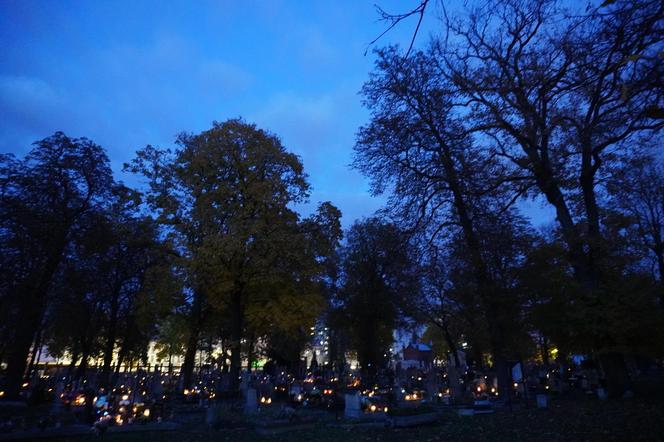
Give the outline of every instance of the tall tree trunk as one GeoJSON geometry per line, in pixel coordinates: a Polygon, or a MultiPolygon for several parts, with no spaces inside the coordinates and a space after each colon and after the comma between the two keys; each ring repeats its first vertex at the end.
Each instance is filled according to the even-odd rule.
{"type": "Polygon", "coordinates": [[[90,343],[87,338],[82,345],[81,357],[81,361],[78,367],[74,376],[76,380],[83,378],[85,378],[88,366],[88,361],[90,354],[91,341],[90,343]]]}
{"type": "Polygon", "coordinates": [[[591,140],[584,140],[582,156],[582,168],[580,178],[580,184],[582,191],[585,210],[588,236],[586,257],[589,267],[599,281],[599,271],[597,259],[601,258],[602,240],[600,228],[600,215],[595,192],[595,168],[593,162],[591,140]]]}
{"type": "Polygon", "coordinates": [[[193,374],[200,333],[202,324],[203,294],[199,291],[195,291],[190,320],[190,327],[182,369],[182,389],[189,389],[192,385],[193,374]]]}
{"type": "Polygon", "coordinates": [[[190,334],[187,342],[187,346],[182,367],[182,389],[188,389],[192,386],[193,378],[193,374],[195,366],[195,361],[197,350],[199,334],[199,330],[198,327],[191,327],[190,334]]]}
{"type": "MultiPolygon", "coordinates": [[[[549,202],[556,210],[557,220],[565,241],[568,246],[568,255],[574,271],[575,278],[591,300],[601,295],[600,287],[602,277],[600,267],[597,261],[601,256],[602,241],[600,229],[600,221],[594,186],[594,175],[591,155],[586,147],[582,156],[582,170],[580,178],[580,182],[588,225],[588,240],[585,245],[584,251],[584,242],[572,218],[559,186],[550,169],[543,161],[535,161],[535,174],[537,185],[544,194],[549,202]]],[[[624,358],[613,355],[604,359],[610,362],[612,369],[605,371],[608,383],[620,388],[628,384],[626,365],[624,367],[624,358]],[[623,368],[614,368],[623,363],[623,368]]]]}
{"type": "Polygon", "coordinates": [[[102,386],[109,387],[111,371],[111,367],[117,334],[117,329],[119,305],[119,287],[114,292],[111,301],[111,306],[104,350],[103,367],[102,366],[101,382],[102,386]]]}
{"type": "Polygon", "coordinates": [[[78,360],[79,356],[79,351],[78,346],[75,346],[72,355],[70,363],[67,370],[67,380],[71,379],[75,370],[76,364],[78,360]]]}
{"type": "Polygon", "coordinates": [[[623,354],[618,352],[608,352],[599,355],[599,359],[607,384],[607,390],[609,397],[616,398],[620,398],[629,386],[629,376],[623,354]]]}
{"type": "Polygon", "coordinates": [[[658,234],[658,232],[655,232],[655,246],[653,249],[657,258],[659,277],[660,289],[659,293],[660,299],[660,305],[664,307],[664,243],[662,242],[661,235],[658,234]]]}
{"type": "Polygon", "coordinates": [[[56,271],[60,263],[67,242],[66,240],[67,232],[57,229],[54,233],[49,249],[52,251],[45,260],[41,273],[33,280],[27,281],[23,292],[19,292],[18,312],[14,322],[15,326],[13,339],[7,353],[6,386],[6,396],[11,399],[18,399],[26,368],[28,356],[33,339],[36,333],[40,328],[47,305],[47,295],[56,271]]]}
{"type": "Polygon", "coordinates": [[[458,355],[458,349],[455,341],[452,337],[449,331],[449,328],[446,322],[437,322],[437,321],[433,323],[440,328],[443,333],[444,338],[449,349],[453,356],[455,366],[460,367],[460,361],[458,355]]]}
{"type": "Polygon", "coordinates": [[[20,390],[23,383],[27,364],[28,364],[28,358],[35,334],[38,329],[41,322],[43,306],[43,299],[37,300],[27,296],[23,303],[32,304],[21,308],[20,320],[16,322],[14,336],[12,342],[7,351],[6,388],[6,394],[9,399],[19,399],[20,390]]]}
{"type": "MultiPolygon", "coordinates": [[[[574,271],[575,279],[587,290],[593,290],[597,285],[597,279],[594,274],[587,255],[584,249],[584,242],[572,216],[570,209],[566,201],[559,182],[551,167],[551,161],[545,153],[539,154],[537,143],[532,144],[522,140],[521,145],[523,150],[527,155],[531,163],[536,185],[556,212],[556,218],[564,240],[568,247],[568,257],[574,271]]],[[[588,178],[586,176],[583,181],[586,186],[585,201],[592,205],[593,197],[587,194],[588,178]]],[[[548,139],[541,142],[548,143],[548,139]]],[[[598,220],[598,215],[593,219],[598,220]]]]}
{"type": "Polygon", "coordinates": [[[119,350],[118,355],[117,361],[115,369],[114,378],[112,384],[113,385],[115,385],[118,376],[121,368],[122,366],[127,353],[126,347],[125,345],[121,345],[119,350]]]}
{"type": "Polygon", "coordinates": [[[15,325],[13,338],[7,350],[6,389],[7,398],[18,399],[21,386],[23,382],[28,361],[28,356],[35,337],[41,327],[46,306],[46,294],[58,263],[53,263],[47,272],[48,276],[43,276],[34,290],[25,295],[20,297],[17,319],[15,325]]]}
{"type": "Polygon", "coordinates": [[[545,336],[541,336],[540,340],[541,346],[541,351],[542,355],[543,363],[546,367],[548,367],[550,362],[549,359],[549,350],[548,341],[546,337],[545,336]]]}
{"type": "Polygon", "coordinates": [[[230,338],[231,362],[230,366],[231,384],[232,391],[238,391],[240,382],[241,358],[242,347],[241,343],[243,335],[244,321],[244,309],[242,301],[242,294],[239,290],[233,294],[232,301],[232,305],[231,334],[230,338]]]}
{"type": "Polygon", "coordinates": [[[247,351],[247,358],[248,370],[251,371],[253,367],[252,368],[255,356],[254,347],[255,343],[255,339],[253,335],[254,334],[252,334],[248,342],[247,351]]]}
{"type": "Polygon", "coordinates": [[[37,355],[41,352],[42,340],[42,335],[43,325],[39,327],[39,328],[35,336],[27,372],[29,378],[31,376],[34,369],[35,362],[37,359],[37,355]]]}
{"type": "Polygon", "coordinates": [[[506,369],[502,369],[507,366],[505,351],[508,344],[505,340],[504,321],[511,320],[504,304],[504,296],[500,296],[489,274],[488,268],[481,254],[481,245],[474,227],[473,221],[470,215],[465,197],[462,191],[456,168],[452,159],[452,155],[445,141],[439,136],[439,144],[444,154],[440,156],[448,178],[448,184],[453,196],[453,203],[458,215],[465,243],[469,251],[471,263],[475,271],[475,278],[478,286],[477,291],[483,306],[484,316],[489,329],[491,349],[497,372],[499,392],[503,393],[508,391],[509,381],[506,369]]]}
{"type": "Polygon", "coordinates": [[[460,368],[460,361],[458,353],[458,348],[455,341],[452,337],[447,324],[444,320],[440,322],[436,321],[433,323],[438,326],[442,330],[444,338],[452,355],[454,363],[454,368],[448,366],[448,384],[450,388],[450,392],[453,399],[458,399],[461,395],[461,390],[459,382],[458,375],[460,368]]]}

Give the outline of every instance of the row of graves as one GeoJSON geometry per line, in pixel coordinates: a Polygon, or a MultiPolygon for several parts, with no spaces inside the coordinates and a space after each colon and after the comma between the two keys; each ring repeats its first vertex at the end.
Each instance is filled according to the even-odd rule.
{"type": "Polygon", "coordinates": [[[413,415],[428,414],[427,419],[436,418],[431,405],[449,403],[449,389],[444,382],[445,374],[433,371],[425,372],[412,368],[401,371],[397,377],[392,373],[382,373],[377,383],[368,388],[357,373],[348,373],[343,375],[311,373],[302,379],[283,371],[274,376],[244,372],[240,385],[240,399],[223,394],[229,391],[231,382],[228,374],[211,372],[199,379],[193,388],[181,389],[178,376],[155,372],[139,371],[121,376],[113,388],[97,387],[92,381],[82,380],[68,383],[66,377],[42,375],[35,383],[26,383],[24,388],[27,398],[32,402],[38,402],[44,414],[37,420],[30,421],[17,419],[12,416],[2,420],[2,431],[6,432],[34,428],[41,430],[92,427],[99,432],[118,427],[159,424],[165,421],[192,424],[200,423],[203,412],[206,424],[215,427],[254,426],[262,428],[272,424],[289,428],[322,421],[337,422],[347,420],[391,423],[398,414],[413,415]]]}
{"type": "Polygon", "coordinates": [[[293,374],[285,369],[244,371],[239,378],[239,391],[233,392],[234,381],[229,373],[210,367],[200,370],[193,387],[183,388],[178,372],[144,369],[118,374],[112,388],[104,388],[95,384],[95,373],[74,382],[60,371],[44,371],[23,386],[27,403],[33,403],[42,413],[33,414],[33,420],[0,410],[0,432],[23,431],[72,430],[104,432],[122,427],[151,426],[155,428],[171,429],[178,426],[208,426],[214,428],[255,428],[259,433],[268,434],[321,424],[353,427],[359,425],[403,427],[438,422],[446,412],[454,411],[463,416],[490,413],[498,410],[522,406],[546,407],[549,396],[578,391],[603,398],[601,378],[593,367],[568,366],[551,369],[518,363],[511,364],[509,376],[511,382],[506,395],[499,392],[496,373],[467,366],[436,366],[425,359],[384,368],[369,380],[363,379],[359,371],[348,369],[338,372],[325,368],[304,369],[293,374]]]}
{"type": "Polygon", "coordinates": [[[68,375],[66,367],[48,367],[35,373],[33,377],[22,385],[22,401],[0,402],[0,433],[33,432],[48,432],[53,435],[85,434],[91,431],[104,432],[109,428],[136,425],[169,429],[174,426],[168,424],[160,425],[172,419],[173,415],[172,405],[174,400],[185,396],[179,393],[178,375],[140,368],[134,371],[114,374],[115,381],[112,387],[105,387],[98,381],[101,376],[97,371],[90,370],[83,376],[75,378],[68,375]]]}

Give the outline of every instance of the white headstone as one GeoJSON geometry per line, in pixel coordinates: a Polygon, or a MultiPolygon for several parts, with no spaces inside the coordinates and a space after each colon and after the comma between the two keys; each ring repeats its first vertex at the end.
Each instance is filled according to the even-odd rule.
{"type": "MultiPolygon", "coordinates": [[[[467,365],[466,362],[465,351],[461,350],[457,350],[457,357],[459,361],[459,368],[465,367],[467,365]]],[[[456,366],[456,364],[454,356],[450,352],[448,355],[448,366],[456,366]]]]}
{"type": "Polygon", "coordinates": [[[548,404],[548,399],[546,394],[537,394],[536,397],[537,408],[547,408],[548,404]]]}
{"type": "Polygon", "coordinates": [[[258,408],[258,404],[257,399],[256,390],[252,388],[246,389],[246,398],[244,412],[250,414],[256,412],[258,408]]]}
{"type": "Polygon", "coordinates": [[[245,391],[248,389],[250,380],[250,375],[247,371],[243,371],[241,375],[241,380],[240,385],[239,387],[241,391],[245,391]]]}
{"type": "Polygon", "coordinates": [[[520,363],[518,363],[512,367],[512,378],[515,382],[519,382],[523,379],[522,368],[520,363]]]}
{"type": "Polygon", "coordinates": [[[292,384],[289,390],[289,395],[294,396],[292,395],[297,395],[301,393],[302,393],[302,388],[299,384],[293,383],[295,384],[292,384]]]}
{"type": "Polygon", "coordinates": [[[63,407],[63,403],[61,397],[64,391],[64,384],[62,381],[58,381],[56,385],[55,392],[55,397],[52,406],[52,412],[55,413],[59,412],[63,407]]]}
{"type": "Polygon", "coordinates": [[[219,421],[220,409],[218,405],[214,405],[207,408],[206,413],[206,424],[211,427],[217,425],[219,421]]]}
{"type": "Polygon", "coordinates": [[[597,395],[600,400],[606,400],[608,397],[608,395],[605,389],[600,387],[601,388],[597,388],[597,395]]]}
{"type": "Polygon", "coordinates": [[[459,375],[458,368],[452,365],[448,367],[448,374],[447,378],[451,396],[456,399],[461,396],[461,391],[459,379],[459,375]]]}
{"type": "Polygon", "coordinates": [[[345,406],[344,417],[357,418],[361,417],[361,412],[360,395],[357,393],[353,394],[345,394],[345,406]]]}

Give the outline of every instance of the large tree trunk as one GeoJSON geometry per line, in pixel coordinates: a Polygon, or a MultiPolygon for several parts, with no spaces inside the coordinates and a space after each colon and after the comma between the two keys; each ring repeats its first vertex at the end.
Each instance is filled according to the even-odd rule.
{"type": "Polygon", "coordinates": [[[508,316],[508,308],[504,304],[504,297],[497,292],[495,285],[490,276],[488,268],[482,256],[480,242],[477,236],[464,194],[463,194],[455,166],[452,160],[452,155],[443,139],[439,138],[440,145],[445,154],[441,157],[448,179],[448,184],[452,192],[454,205],[458,215],[465,242],[468,249],[478,288],[478,293],[483,309],[490,336],[490,343],[498,379],[498,390],[501,395],[508,391],[509,381],[506,366],[506,358],[505,349],[508,344],[505,340],[505,321],[512,321],[516,318],[508,316]]]}
{"type": "Polygon", "coordinates": [[[660,278],[659,276],[660,288],[660,305],[664,307],[664,254],[660,251],[657,255],[660,278]]]}
{"type": "Polygon", "coordinates": [[[655,246],[653,250],[657,258],[657,261],[659,274],[660,292],[659,290],[660,301],[660,305],[664,307],[664,244],[660,235],[658,230],[654,230],[655,246]]]}
{"type": "Polygon", "coordinates": [[[609,397],[616,398],[620,398],[629,387],[629,376],[623,354],[616,352],[611,352],[607,353],[604,353],[599,356],[599,360],[606,379],[607,386],[607,390],[609,397]]]}
{"type": "Polygon", "coordinates": [[[33,372],[38,353],[41,353],[42,339],[43,324],[36,333],[31,353],[30,360],[27,371],[28,377],[31,377],[33,372]]]}
{"type": "Polygon", "coordinates": [[[102,372],[101,377],[101,385],[105,387],[110,387],[111,367],[117,334],[117,329],[119,305],[119,290],[114,290],[113,296],[111,300],[111,308],[106,337],[106,340],[104,348],[104,355],[102,372]]]}
{"type": "Polygon", "coordinates": [[[118,356],[111,385],[115,385],[121,368],[127,353],[126,348],[123,344],[118,352],[118,356]]]}
{"type": "MultiPolygon", "coordinates": [[[[600,228],[599,210],[597,204],[594,186],[594,176],[592,161],[589,153],[584,153],[582,160],[582,170],[580,181],[588,227],[588,240],[584,242],[572,218],[559,186],[550,170],[540,163],[535,169],[536,180],[539,188],[545,195],[550,204],[556,209],[558,223],[568,246],[568,255],[573,268],[575,278],[591,300],[603,295],[601,291],[602,272],[598,260],[602,254],[602,240],[600,228]]],[[[629,380],[623,357],[616,354],[607,360],[611,368],[605,371],[607,383],[617,396],[616,390],[624,389],[629,380]]]]}
{"type": "Polygon", "coordinates": [[[252,368],[255,356],[254,350],[255,340],[254,336],[252,334],[248,342],[247,351],[247,367],[249,371],[251,371],[253,367],[252,368]]]}
{"type": "Polygon", "coordinates": [[[244,320],[244,309],[242,301],[242,295],[241,290],[233,294],[232,303],[231,334],[230,340],[231,360],[230,369],[231,381],[231,387],[232,391],[238,391],[240,382],[241,358],[241,353],[242,349],[241,342],[243,336],[244,320]]]}
{"type": "Polygon", "coordinates": [[[78,367],[74,376],[76,380],[83,378],[85,378],[88,366],[88,360],[90,355],[91,345],[91,341],[88,337],[83,340],[82,346],[81,357],[81,361],[78,367]]]}
{"type": "Polygon", "coordinates": [[[7,397],[14,400],[19,399],[20,390],[24,379],[28,358],[35,334],[39,328],[42,320],[42,316],[45,305],[45,296],[24,296],[21,300],[21,306],[19,310],[19,315],[20,319],[15,322],[14,336],[12,342],[7,351],[6,392],[7,397]]]}
{"type": "Polygon", "coordinates": [[[455,366],[460,367],[460,361],[458,355],[458,349],[455,341],[452,337],[449,331],[449,327],[448,327],[446,322],[434,322],[434,324],[440,328],[443,333],[444,338],[449,349],[452,355],[454,360],[455,366]]]}
{"type": "MultiPolygon", "coordinates": [[[[455,157],[446,139],[440,132],[434,117],[422,109],[427,109],[426,105],[411,106],[413,111],[418,113],[428,127],[438,146],[439,152],[438,160],[445,171],[445,180],[452,195],[452,203],[457,214],[459,223],[461,227],[465,244],[468,250],[470,263],[474,270],[478,296],[481,302],[484,315],[491,338],[491,350],[496,363],[503,364],[506,359],[506,349],[509,343],[505,342],[505,324],[501,324],[499,318],[513,321],[516,317],[508,318],[503,315],[496,315],[496,308],[500,311],[506,310],[501,303],[503,299],[490,275],[488,267],[482,255],[482,247],[476,232],[474,222],[465,190],[455,163],[455,157]]],[[[503,388],[508,382],[506,370],[499,369],[497,373],[499,382],[499,390],[502,394],[509,390],[503,388]]]]}
{"type": "Polygon", "coordinates": [[[189,335],[182,368],[182,388],[187,389],[191,388],[192,384],[195,361],[199,340],[202,322],[203,294],[199,291],[195,291],[191,314],[189,335]]]}
{"type": "Polygon", "coordinates": [[[545,336],[541,336],[540,338],[540,342],[541,352],[543,363],[545,367],[548,367],[550,363],[549,356],[549,347],[547,338],[545,336]]]}
{"type": "Polygon", "coordinates": [[[33,339],[40,328],[47,305],[47,294],[56,271],[60,263],[66,243],[66,233],[53,232],[52,252],[44,262],[41,274],[37,276],[35,283],[32,285],[33,280],[27,281],[23,292],[19,292],[18,311],[14,322],[15,326],[13,340],[7,352],[6,389],[6,396],[11,399],[18,399],[24,378],[28,356],[33,339]]]}
{"type": "Polygon", "coordinates": [[[76,362],[78,361],[79,355],[78,345],[77,344],[74,348],[71,359],[70,363],[67,370],[67,380],[70,380],[72,377],[76,367],[76,362]]]}
{"type": "Polygon", "coordinates": [[[188,339],[182,369],[182,376],[183,378],[182,389],[189,389],[192,385],[193,377],[193,373],[195,366],[195,359],[197,351],[199,336],[199,327],[191,327],[188,339]]]}
{"type": "Polygon", "coordinates": [[[462,393],[459,381],[459,374],[461,367],[458,351],[458,348],[455,341],[452,337],[449,331],[449,328],[446,323],[438,324],[440,323],[435,323],[443,332],[444,337],[452,356],[454,364],[453,368],[449,366],[447,371],[451,397],[455,400],[461,397],[462,393]]]}
{"type": "Polygon", "coordinates": [[[592,156],[592,148],[590,140],[585,140],[582,156],[582,168],[580,178],[580,185],[582,190],[586,216],[588,237],[587,252],[586,254],[588,265],[594,273],[598,273],[598,266],[597,259],[601,258],[602,242],[602,238],[600,228],[600,215],[595,192],[595,169],[592,156]]]}

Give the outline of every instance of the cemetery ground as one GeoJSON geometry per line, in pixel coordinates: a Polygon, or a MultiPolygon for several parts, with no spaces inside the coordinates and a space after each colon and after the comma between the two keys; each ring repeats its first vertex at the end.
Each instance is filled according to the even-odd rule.
{"type": "Polygon", "coordinates": [[[664,401],[659,395],[648,398],[641,398],[601,401],[595,398],[568,398],[551,400],[547,409],[525,408],[497,410],[495,414],[468,416],[458,416],[451,408],[444,409],[438,422],[427,426],[403,429],[372,427],[343,427],[322,423],[308,430],[294,431],[271,436],[260,436],[251,428],[209,430],[203,425],[194,425],[171,431],[108,433],[101,436],[89,435],[51,439],[59,442],[72,441],[80,442],[91,441],[122,442],[155,441],[199,442],[216,441],[310,441],[343,442],[376,440],[385,441],[475,441],[479,440],[496,441],[568,441],[621,440],[664,441],[664,401]]]}

